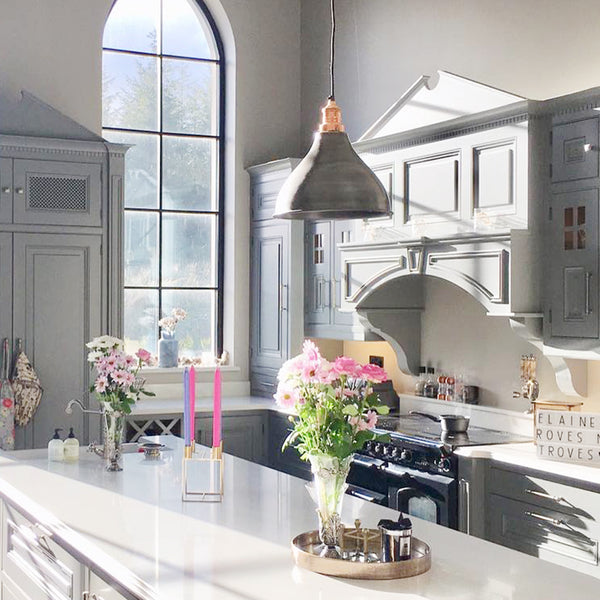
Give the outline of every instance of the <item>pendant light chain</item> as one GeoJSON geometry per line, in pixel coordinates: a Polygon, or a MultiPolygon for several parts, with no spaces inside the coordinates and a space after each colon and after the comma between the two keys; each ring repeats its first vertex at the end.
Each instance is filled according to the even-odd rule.
{"type": "Polygon", "coordinates": [[[335,98],[334,66],[335,52],[335,31],[336,27],[335,16],[335,0],[331,0],[331,21],[330,44],[330,94],[329,99],[334,100],[335,98]]]}

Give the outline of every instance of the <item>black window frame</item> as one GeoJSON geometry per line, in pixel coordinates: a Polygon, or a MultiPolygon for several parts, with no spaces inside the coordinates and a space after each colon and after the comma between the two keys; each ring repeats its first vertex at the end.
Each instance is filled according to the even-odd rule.
{"type": "MultiPolygon", "coordinates": [[[[226,93],[226,65],[224,45],[217,25],[209,9],[202,0],[189,0],[196,4],[203,14],[211,30],[216,48],[217,58],[201,58],[125,50],[102,46],[102,53],[109,52],[158,58],[161,64],[163,59],[176,59],[217,65],[218,71],[218,129],[216,135],[163,132],[162,84],[163,68],[160,69],[161,85],[159,89],[160,131],[119,128],[102,126],[103,130],[108,131],[159,135],[160,178],[161,184],[158,189],[158,208],[125,208],[124,212],[136,212],[158,214],[159,230],[158,246],[159,276],[157,286],[131,286],[123,285],[123,289],[146,290],[156,290],[158,294],[158,318],[162,318],[162,290],[211,290],[216,292],[216,315],[214,349],[218,358],[223,354],[224,286],[225,263],[225,187],[226,93]],[[163,208],[163,163],[162,156],[163,138],[171,136],[216,140],[218,145],[217,154],[217,210],[195,211],[163,208]],[[162,285],[162,218],[163,214],[215,215],[217,220],[216,261],[216,279],[215,286],[204,286],[182,287],[162,285]]],[[[160,4],[161,14],[160,25],[162,28],[162,12],[163,0],[160,4]]],[[[118,0],[114,1],[113,7],[117,4],[118,0]]]]}

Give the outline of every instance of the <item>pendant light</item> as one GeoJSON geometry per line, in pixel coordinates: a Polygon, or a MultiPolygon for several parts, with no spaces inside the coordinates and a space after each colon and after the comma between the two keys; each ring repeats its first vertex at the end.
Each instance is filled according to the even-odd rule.
{"type": "Polygon", "coordinates": [[[386,216],[390,214],[389,198],[381,182],[355,152],[342,124],[341,111],[335,102],[334,75],[335,15],[335,0],[331,0],[330,75],[330,94],[327,104],[322,110],[322,121],[308,153],[286,180],[277,197],[274,218],[311,220],[328,219],[347,219],[386,216]]]}

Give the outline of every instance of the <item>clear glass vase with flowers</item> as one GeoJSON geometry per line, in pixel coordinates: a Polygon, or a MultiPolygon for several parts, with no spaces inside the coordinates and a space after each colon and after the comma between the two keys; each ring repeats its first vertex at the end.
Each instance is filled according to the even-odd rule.
{"type": "Polygon", "coordinates": [[[148,391],[143,388],[144,380],[138,376],[139,369],[150,362],[151,356],[147,350],[139,349],[135,356],[127,354],[124,350],[123,341],[115,337],[104,335],[94,339],[85,345],[90,349],[88,360],[95,372],[95,380],[89,391],[94,392],[101,407],[103,423],[103,455],[107,463],[106,467],[108,471],[122,471],[120,463],[122,441],[125,415],[130,414],[132,407],[141,395],[154,396],[154,393],[148,391]]]}
{"type": "Polygon", "coordinates": [[[322,555],[330,557],[339,556],[339,542],[343,527],[340,515],[343,496],[347,487],[346,480],[354,452],[362,448],[366,442],[377,437],[373,430],[379,415],[388,414],[389,408],[381,402],[378,396],[373,390],[373,384],[387,380],[387,375],[383,368],[370,364],[362,365],[351,358],[342,356],[331,362],[322,357],[318,348],[312,341],[305,340],[302,353],[288,361],[280,369],[278,389],[274,397],[279,405],[295,412],[290,417],[293,429],[282,447],[295,446],[303,459],[310,461],[313,478],[312,494],[317,504],[320,538],[324,546],[322,555]]]}

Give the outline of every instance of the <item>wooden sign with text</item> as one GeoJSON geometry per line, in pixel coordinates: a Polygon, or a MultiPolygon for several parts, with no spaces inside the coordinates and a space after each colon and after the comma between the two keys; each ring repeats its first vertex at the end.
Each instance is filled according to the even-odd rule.
{"type": "Polygon", "coordinates": [[[600,466],[600,414],[549,410],[538,410],[536,420],[535,434],[537,449],[537,455],[541,458],[596,466],[600,466]]]}

